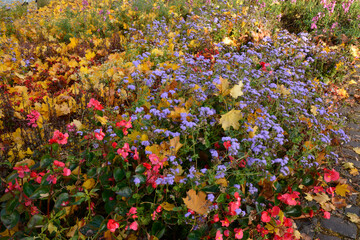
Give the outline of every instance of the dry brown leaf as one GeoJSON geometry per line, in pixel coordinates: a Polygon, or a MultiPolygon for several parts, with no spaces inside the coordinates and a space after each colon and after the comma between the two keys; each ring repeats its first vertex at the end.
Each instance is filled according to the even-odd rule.
{"type": "Polygon", "coordinates": [[[332,197],[331,202],[332,200],[332,202],[336,208],[342,208],[347,206],[346,200],[342,198],[336,197],[332,197]]]}
{"type": "Polygon", "coordinates": [[[357,224],[360,223],[360,219],[358,215],[353,213],[347,213],[348,218],[349,216],[350,221],[357,224]]]}
{"type": "Polygon", "coordinates": [[[208,209],[211,204],[211,202],[207,200],[206,199],[206,193],[202,192],[201,191],[197,194],[195,190],[192,189],[187,192],[187,197],[185,198],[183,198],[183,200],[186,206],[190,209],[202,215],[206,214],[208,209]]]}
{"type": "Polygon", "coordinates": [[[316,196],[313,197],[314,200],[320,204],[324,204],[326,202],[330,200],[330,199],[327,194],[323,193],[317,193],[316,196]]]}

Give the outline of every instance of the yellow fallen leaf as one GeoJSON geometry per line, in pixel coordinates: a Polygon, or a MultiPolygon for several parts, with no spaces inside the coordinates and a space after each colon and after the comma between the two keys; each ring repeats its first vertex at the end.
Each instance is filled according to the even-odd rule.
{"type": "Polygon", "coordinates": [[[317,115],[317,107],[315,106],[311,106],[311,108],[310,112],[315,116],[317,115]]]}
{"type": "Polygon", "coordinates": [[[354,168],[354,164],[350,162],[347,162],[343,164],[343,167],[346,169],[353,169],[354,168]]]}
{"type": "Polygon", "coordinates": [[[81,167],[80,169],[78,165],[73,171],[72,169],[72,174],[76,175],[81,174],[81,167]]]}
{"type": "Polygon", "coordinates": [[[347,217],[348,216],[350,221],[357,224],[360,223],[360,219],[358,215],[353,213],[347,213],[347,217]]]}
{"type": "Polygon", "coordinates": [[[220,178],[221,179],[217,179],[215,182],[215,183],[220,185],[224,187],[227,187],[228,185],[228,183],[226,179],[224,178],[220,178]]]}
{"type": "Polygon", "coordinates": [[[344,197],[347,195],[345,194],[350,192],[349,188],[348,190],[348,185],[346,184],[341,184],[339,183],[336,187],[335,192],[339,195],[344,197]]]}
{"type": "Polygon", "coordinates": [[[357,168],[354,168],[349,171],[349,173],[353,176],[355,176],[359,175],[359,172],[357,168]]]}
{"type": "Polygon", "coordinates": [[[230,91],[231,98],[232,96],[234,99],[238,98],[238,97],[243,95],[242,89],[243,85],[242,81],[239,81],[239,83],[233,87],[230,91]]]}
{"type": "Polygon", "coordinates": [[[225,96],[229,94],[230,93],[229,88],[229,84],[228,79],[225,79],[220,76],[219,80],[220,82],[220,84],[216,84],[215,82],[216,89],[217,88],[222,96],[225,96]]]}
{"type": "Polygon", "coordinates": [[[317,193],[316,196],[313,197],[314,200],[320,204],[324,204],[326,202],[330,200],[330,199],[327,194],[323,193],[317,193]]]}
{"type": "Polygon", "coordinates": [[[309,202],[313,200],[313,196],[309,193],[305,193],[306,197],[305,195],[305,199],[309,201],[309,202]]]}
{"type": "Polygon", "coordinates": [[[102,117],[97,115],[95,116],[98,121],[103,125],[106,125],[107,121],[107,117],[106,116],[102,117]]]}
{"type": "Polygon", "coordinates": [[[238,130],[240,125],[239,126],[239,121],[242,117],[241,111],[239,110],[232,109],[232,110],[225,114],[221,115],[220,121],[220,125],[221,123],[223,129],[226,130],[232,127],[236,130],[238,130]]]}
{"type": "Polygon", "coordinates": [[[256,134],[257,129],[258,131],[258,126],[253,127],[255,128],[249,127],[253,130],[250,132],[249,133],[249,138],[253,138],[256,134]]]}
{"type": "Polygon", "coordinates": [[[31,167],[32,166],[36,163],[31,159],[25,159],[21,161],[20,161],[15,164],[15,167],[18,167],[22,165],[27,165],[30,169],[31,167]]]}
{"type": "Polygon", "coordinates": [[[88,50],[85,56],[87,60],[89,60],[93,59],[96,55],[95,53],[89,50],[88,50]]]}
{"type": "Polygon", "coordinates": [[[93,188],[94,187],[96,183],[94,179],[90,178],[91,179],[88,179],[84,182],[82,186],[86,189],[88,190],[93,188]]]}
{"type": "Polygon", "coordinates": [[[195,190],[192,189],[187,192],[187,197],[182,199],[187,207],[188,208],[202,215],[206,214],[208,209],[211,204],[212,203],[207,200],[206,199],[206,193],[202,192],[201,191],[197,194],[195,190]]]}
{"type": "Polygon", "coordinates": [[[360,154],[360,147],[357,147],[352,149],[358,154],[360,154]]]}
{"type": "Polygon", "coordinates": [[[160,204],[162,208],[166,210],[167,211],[172,211],[175,206],[174,204],[171,204],[167,202],[162,202],[164,203],[160,204]]]}
{"type": "Polygon", "coordinates": [[[350,85],[355,84],[357,84],[357,82],[353,80],[352,79],[349,83],[350,85]]]}
{"type": "Polygon", "coordinates": [[[184,145],[180,143],[180,136],[176,136],[178,137],[175,137],[171,139],[170,140],[170,150],[173,150],[175,154],[174,155],[178,152],[178,150],[184,145]]]}

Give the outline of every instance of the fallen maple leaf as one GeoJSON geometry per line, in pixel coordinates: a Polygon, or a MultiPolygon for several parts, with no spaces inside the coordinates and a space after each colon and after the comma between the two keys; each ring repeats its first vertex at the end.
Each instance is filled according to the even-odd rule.
{"type": "Polygon", "coordinates": [[[357,147],[352,149],[358,154],[360,154],[360,147],[357,147]]]}
{"type": "Polygon", "coordinates": [[[348,190],[348,185],[346,184],[338,184],[336,187],[335,192],[339,195],[344,197],[347,195],[345,194],[350,192],[349,188],[348,190]]]}
{"type": "Polygon", "coordinates": [[[230,91],[231,98],[232,96],[234,99],[238,98],[238,97],[243,95],[242,89],[243,85],[242,81],[239,81],[239,83],[233,87],[230,91]]]}
{"type": "Polygon", "coordinates": [[[314,200],[320,204],[324,204],[326,202],[330,200],[330,199],[327,194],[323,193],[317,193],[316,196],[313,197],[314,200]]]}
{"type": "Polygon", "coordinates": [[[342,208],[347,206],[346,200],[342,198],[336,197],[332,197],[331,202],[332,200],[332,202],[336,208],[342,208]]]}
{"type": "Polygon", "coordinates": [[[226,130],[232,126],[235,130],[238,130],[239,128],[239,121],[242,117],[241,111],[239,110],[232,109],[232,110],[225,114],[221,115],[220,124],[221,124],[223,129],[226,130]]]}
{"type": "Polygon", "coordinates": [[[358,223],[356,224],[360,223],[360,219],[358,215],[353,213],[347,213],[347,217],[348,216],[350,221],[354,223],[358,223]]]}
{"type": "Polygon", "coordinates": [[[195,190],[192,189],[187,192],[187,197],[182,199],[187,207],[188,208],[202,215],[206,214],[208,209],[211,204],[212,203],[207,200],[206,199],[206,193],[202,192],[201,191],[197,194],[195,190]]]}

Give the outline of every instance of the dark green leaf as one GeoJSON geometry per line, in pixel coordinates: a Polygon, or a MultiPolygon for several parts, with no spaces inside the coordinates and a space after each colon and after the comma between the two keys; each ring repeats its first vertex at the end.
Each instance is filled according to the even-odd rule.
{"type": "Polygon", "coordinates": [[[163,222],[157,221],[153,223],[151,231],[151,235],[153,235],[160,239],[163,235],[165,232],[165,226],[161,223],[163,222]]]}
{"type": "Polygon", "coordinates": [[[19,220],[20,219],[20,215],[16,210],[10,213],[7,213],[4,208],[4,210],[1,213],[1,220],[3,224],[4,224],[7,229],[11,229],[11,228],[15,227],[19,220]]]}
{"type": "Polygon", "coordinates": [[[114,176],[115,180],[119,182],[120,181],[125,177],[125,172],[124,170],[120,168],[116,168],[114,171],[114,176]]]}
{"type": "Polygon", "coordinates": [[[65,200],[66,202],[69,198],[69,194],[67,193],[61,193],[58,197],[55,203],[54,207],[57,208],[61,207],[61,205],[65,200]]]}
{"type": "Polygon", "coordinates": [[[214,193],[219,191],[219,186],[217,185],[209,185],[205,186],[202,190],[202,191],[207,192],[209,192],[214,193]]]}
{"type": "Polygon", "coordinates": [[[286,217],[300,217],[302,213],[302,207],[298,205],[296,206],[288,206],[285,210],[284,212],[286,217]]]}
{"type": "Polygon", "coordinates": [[[121,196],[124,197],[128,198],[131,197],[132,193],[132,189],[131,191],[130,187],[126,186],[127,187],[123,187],[118,191],[116,193],[121,196]]]}
{"type": "Polygon", "coordinates": [[[190,240],[200,240],[202,236],[201,233],[201,231],[197,230],[195,231],[193,231],[189,234],[187,239],[190,240]]]}
{"type": "Polygon", "coordinates": [[[39,199],[41,196],[41,194],[45,194],[49,193],[49,186],[42,186],[40,187],[34,191],[30,197],[30,199],[39,199]]]}
{"type": "Polygon", "coordinates": [[[223,193],[221,194],[220,194],[218,198],[217,197],[216,202],[221,203],[225,202],[227,198],[226,199],[226,195],[227,194],[223,193]]]}
{"type": "Polygon", "coordinates": [[[38,226],[36,225],[41,225],[41,223],[44,218],[42,215],[33,215],[29,221],[27,225],[27,227],[31,229],[32,228],[38,226]]]}
{"type": "Polygon", "coordinates": [[[313,177],[310,175],[305,175],[303,178],[302,184],[306,186],[310,186],[313,185],[314,181],[313,177]]]}
{"type": "Polygon", "coordinates": [[[23,190],[26,196],[29,197],[30,197],[33,192],[35,191],[35,187],[30,184],[27,182],[25,182],[23,186],[23,190]]]}
{"type": "Polygon", "coordinates": [[[144,172],[145,172],[146,168],[141,164],[137,166],[135,170],[136,173],[140,173],[140,174],[144,172]]]}
{"type": "Polygon", "coordinates": [[[115,154],[114,152],[109,152],[107,156],[107,159],[110,161],[114,159],[116,155],[115,154]]]}
{"type": "Polygon", "coordinates": [[[47,157],[43,158],[40,162],[40,167],[45,168],[49,166],[53,163],[53,159],[50,157],[47,157]]]}

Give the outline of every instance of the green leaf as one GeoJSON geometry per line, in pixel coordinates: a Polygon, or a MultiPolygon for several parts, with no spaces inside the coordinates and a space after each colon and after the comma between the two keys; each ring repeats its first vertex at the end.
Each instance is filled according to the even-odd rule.
{"type": "Polygon", "coordinates": [[[84,227],[80,228],[80,232],[84,235],[88,237],[93,236],[99,229],[101,225],[104,220],[104,217],[97,215],[86,225],[84,227]]]}
{"type": "Polygon", "coordinates": [[[13,212],[16,207],[20,204],[19,201],[18,196],[15,197],[9,201],[7,202],[6,207],[6,211],[9,212],[13,212]]]}
{"type": "Polygon", "coordinates": [[[99,110],[97,110],[96,113],[98,115],[101,117],[103,117],[103,112],[99,110]]]}
{"type": "Polygon", "coordinates": [[[33,215],[29,221],[27,225],[28,229],[29,227],[30,229],[39,225],[41,225],[41,223],[44,218],[42,215],[33,215]]]}
{"type": "Polygon", "coordinates": [[[216,202],[221,203],[225,202],[227,198],[226,199],[226,195],[227,194],[223,193],[221,194],[220,194],[218,198],[217,197],[216,202]]]}
{"type": "Polygon", "coordinates": [[[67,193],[61,193],[58,197],[55,203],[54,207],[57,208],[61,207],[61,205],[63,202],[68,200],[69,196],[69,194],[67,193]]]}
{"type": "Polygon", "coordinates": [[[293,217],[300,217],[302,213],[302,207],[298,205],[296,206],[288,206],[285,210],[284,212],[286,217],[292,216],[293,217]]]}
{"type": "Polygon", "coordinates": [[[161,223],[163,222],[157,221],[153,223],[151,231],[151,235],[153,235],[157,237],[159,239],[164,235],[165,231],[165,226],[161,223]]]}
{"type": "Polygon", "coordinates": [[[303,177],[302,184],[306,186],[311,186],[314,182],[314,180],[312,176],[310,175],[306,175],[303,177]]]}
{"type": "Polygon", "coordinates": [[[0,202],[2,202],[7,201],[13,197],[13,195],[9,192],[5,193],[2,197],[1,195],[0,202]]]}
{"type": "Polygon", "coordinates": [[[11,228],[15,227],[18,222],[20,218],[20,214],[15,210],[13,212],[9,213],[8,214],[4,208],[1,212],[1,218],[0,218],[2,222],[5,226],[7,229],[11,229],[11,228]]]}
{"type": "Polygon", "coordinates": [[[109,152],[107,156],[108,161],[110,161],[114,159],[116,155],[115,154],[114,152],[109,152]]]}
{"type": "Polygon", "coordinates": [[[124,136],[123,132],[121,131],[123,130],[117,129],[114,130],[117,136],[121,138],[125,137],[124,136]]]}
{"type": "Polygon", "coordinates": [[[113,210],[114,212],[114,210],[116,206],[116,201],[114,200],[109,200],[105,202],[105,210],[107,214],[110,214],[113,210]]]}
{"type": "Polygon", "coordinates": [[[30,182],[25,182],[23,186],[23,190],[24,192],[27,197],[30,197],[33,192],[35,191],[35,187],[32,185],[28,183],[30,182]]]}
{"type": "Polygon", "coordinates": [[[125,172],[124,170],[120,168],[116,168],[114,171],[114,177],[117,182],[121,181],[125,176],[125,172]]]}
{"type": "Polygon", "coordinates": [[[195,231],[193,231],[189,234],[187,239],[190,240],[200,240],[202,236],[201,233],[201,231],[197,230],[195,231]]]}
{"type": "Polygon", "coordinates": [[[146,168],[141,164],[137,166],[135,170],[135,173],[140,173],[140,174],[144,172],[145,172],[146,168]]]}
{"type": "Polygon", "coordinates": [[[209,185],[205,186],[203,189],[202,187],[202,191],[207,192],[209,192],[214,193],[219,191],[219,186],[217,185],[209,185]]]}
{"type": "Polygon", "coordinates": [[[42,196],[40,195],[43,194],[49,193],[50,187],[48,186],[42,186],[40,187],[34,191],[30,197],[30,199],[38,199],[42,196]]]}
{"type": "Polygon", "coordinates": [[[121,196],[124,197],[128,198],[131,197],[132,193],[132,189],[131,191],[130,187],[126,186],[124,187],[123,187],[118,191],[116,193],[121,196]]]}
{"type": "Polygon", "coordinates": [[[53,163],[53,159],[50,157],[47,157],[43,158],[40,162],[40,166],[41,168],[45,168],[49,166],[53,163]]]}

